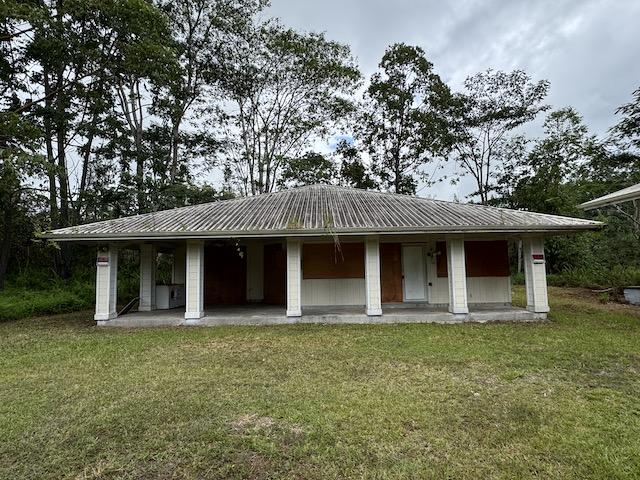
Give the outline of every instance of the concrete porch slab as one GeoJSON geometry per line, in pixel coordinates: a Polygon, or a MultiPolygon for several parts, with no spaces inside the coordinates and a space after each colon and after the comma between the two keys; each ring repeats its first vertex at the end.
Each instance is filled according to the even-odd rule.
{"type": "Polygon", "coordinates": [[[203,318],[185,322],[183,309],[161,310],[146,312],[132,312],[111,320],[98,321],[97,326],[132,328],[162,326],[183,326],[260,325],[293,324],[384,324],[407,323],[455,323],[472,322],[483,323],[497,321],[513,321],[528,322],[546,319],[546,314],[534,313],[521,308],[503,305],[480,305],[472,307],[470,313],[465,315],[456,315],[449,313],[443,306],[413,306],[391,305],[383,306],[383,314],[379,316],[367,316],[363,307],[358,306],[304,307],[301,317],[286,317],[284,307],[264,305],[246,305],[242,306],[224,306],[206,310],[203,318]]]}

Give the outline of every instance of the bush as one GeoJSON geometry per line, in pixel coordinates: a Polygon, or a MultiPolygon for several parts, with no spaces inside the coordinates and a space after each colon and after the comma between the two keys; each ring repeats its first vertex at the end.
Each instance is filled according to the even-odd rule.
{"type": "Polygon", "coordinates": [[[31,287],[16,285],[10,286],[0,293],[0,321],[5,321],[34,316],[63,313],[92,308],[94,301],[94,285],[89,282],[76,281],[72,282],[52,281],[46,289],[35,290],[31,287]]]}
{"type": "MultiPolygon", "coordinates": [[[[613,288],[619,290],[623,287],[633,285],[640,285],[640,267],[615,265],[611,268],[598,267],[586,268],[585,267],[579,268],[568,269],[559,273],[547,274],[547,281],[548,285],[564,287],[579,287],[599,289],[600,288],[613,288]]],[[[514,284],[524,284],[524,274],[521,273],[512,275],[512,280],[514,284]]]]}

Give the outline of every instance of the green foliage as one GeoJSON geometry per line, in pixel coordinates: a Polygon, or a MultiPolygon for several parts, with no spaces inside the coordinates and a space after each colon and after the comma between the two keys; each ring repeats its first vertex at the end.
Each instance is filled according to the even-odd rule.
{"type": "Polygon", "coordinates": [[[379,64],[380,71],[371,77],[369,86],[365,93],[363,111],[359,120],[359,133],[365,148],[372,158],[372,169],[380,179],[383,187],[398,193],[415,193],[420,168],[437,156],[442,154],[446,147],[448,135],[446,128],[445,112],[453,101],[448,87],[433,70],[433,65],[427,59],[423,50],[419,47],[409,46],[401,43],[392,45],[386,50],[379,64]]]}
{"type": "Polygon", "coordinates": [[[359,153],[357,148],[343,140],[338,143],[334,154],[340,159],[339,183],[350,187],[368,190],[377,189],[379,185],[370,169],[364,163],[359,153]]]}
{"type": "Polygon", "coordinates": [[[230,180],[243,194],[255,194],[273,191],[287,159],[299,159],[313,137],[325,136],[353,111],[354,105],[348,97],[357,85],[360,76],[348,46],[326,39],[323,34],[298,32],[284,27],[276,22],[267,22],[257,26],[244,44],[237,45],[232,58],[223,68],[221,82],[222,92],[233,102],[234,110],[223,114],[229,125],[225,163],[230,180]]]}
{"type": "Polygon", "coordinates": [[[451,157],[465,173],[474,179],[477,189],[472,195],[477,195],[483,204],[488,203],[495,186],[495,178],[498,168],[505,159],[504,155],[509,151],[504,144],[509,141],[509,136],[514,129],[534,119],[538,113],[549,108],[543,101],[549,89],[549,82],[545,80],[534,82],[524,71],[518,70],[509,73],[489,70],[468,77],[464,82],[465,92],[455,96],[448,126],[449,134],[452,138],[451,157]]]}
{"type": "Polygon", "coordinates": [[[82,281],[53,281],[49,278],[47,288],[43,290],[36,289],[34,285],[30,283],[22,286],[9,286],[0,292],[0,322],[4,321],[36,316],[70,312],[92,308],[95,301],[95,291],[93,285],[82,281]]]}
{"type": "Polygon", "coordinates": [[[329,184],[336,178],[337,170],[333,161],[321,154],[313,152],[308,152],[298,158],[289,159],[284,166],[278,184],[281,187],[296,187],[317,184],[329,184]]]}

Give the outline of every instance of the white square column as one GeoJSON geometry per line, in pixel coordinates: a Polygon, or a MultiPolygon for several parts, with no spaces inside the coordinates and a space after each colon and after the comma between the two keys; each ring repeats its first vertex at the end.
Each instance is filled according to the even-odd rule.
{"type": "Polygon", "coordinates": [[[185,320],[196,320],[204,317],[204,242],[200,240],[187,241],[186,248],[186,272],[185,297],[186,301],[185,312],[185,320]]]}
{"type": "Polygon", "coordinates": [[[466,273],[464,239],[447,239],[447,263],[449,291],[449,312],[456,314],[469,314],[467,299],[467,290],[466,273]]]}
{"type": "Polygon", "coordinates": [[[382,315],[381,300],[380,259],[380,250],[379,239],[376,237],[368,237],[365,241],[365,283],[366,305],[366,313],[370,316],[378,316],[382,315]]]}
{"type": "Polygon", "coordinates": [[[96,272],[96,299],[94,320],[98,321],[110,320],[117,317],[117,281],[118,259],[118,247],[111,245],[99,248],[97,253],[96,272]]]}
{"type": "Polygon", "coordinates": [[[527,310],[537,313],[547,313],[549,310],[546,277],[546,265],[544,253],[544,240],[541,238],[525,238],[523,241],[523,252],[525,272],[525,279],[527,299],[527,310]]]}
{"type": "Polygon", "coordinates": [[[302,270],[301,266],[302,252],[302,242],[297,239],[287,238],[286,259],[286,277],[287,302],[286,317],[299,317],[302,315],[301,306],[301,292],[302,270]]]}
{"type": "Polygon", "coordinates": [[[156,268],[157,252],[155,246],[148,244],[142,244],[140,247],[140,270],[139,303],[138,311],[150,311],[156,309],[156,268]]]}
{"type": "Polygon", "coordinates": [[[177,285],[185,285],[186,267],[186,247],[185,243],[180,243],[174,250],[173,254],[172,275],[172,284],[177,285]]]}

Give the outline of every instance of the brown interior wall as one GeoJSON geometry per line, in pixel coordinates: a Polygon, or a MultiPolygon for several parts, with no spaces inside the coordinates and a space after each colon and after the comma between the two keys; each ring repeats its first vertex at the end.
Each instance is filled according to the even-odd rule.
{"type": "MultiPolygon", "coordinates": [[[[501,240],[495,241],[465,241],[465,261],[467,277],[498,277],[509,276],[510,272],[507,241],[501,240]]],[[[447,266],[446,242],[436,242],[437,262],[437,277],[448,277],[447,266]]]]}
{"type": "Polygon", "coordinates": [[[264,246],[264,281],[263,285],[264,299],[264,303],[275,305],[282,305],[286,304],[286,250],[280,242],[276,244],[268,244],[264,246]]]}
{"type": "Polygon", "coordinates": [[[381,303],[403,302],[402,279],[402,267],[401,244],[397,243],[380,243],[380,266],[381,288],[381,303]]]}
{"type": "Polygon", "coordinates": [[[204,305],[237,305],[246,303],[246,281],[247,277],[246,258],[246,252],[242,246],[241,248],[244,253],[241,257],[235,247],[226,245],[222,246],[206,246],[204,254],[204,305]]]}
{"type": "Polygon", "coordinates": [[[302,271],[304,279],[328,279],[351,278],[364,278],[365,274],[364,255],[364,243],[341,243],[338,251],[334,243],[323,243],[321,244],[303,244],[302,261],[302,271]]]}

